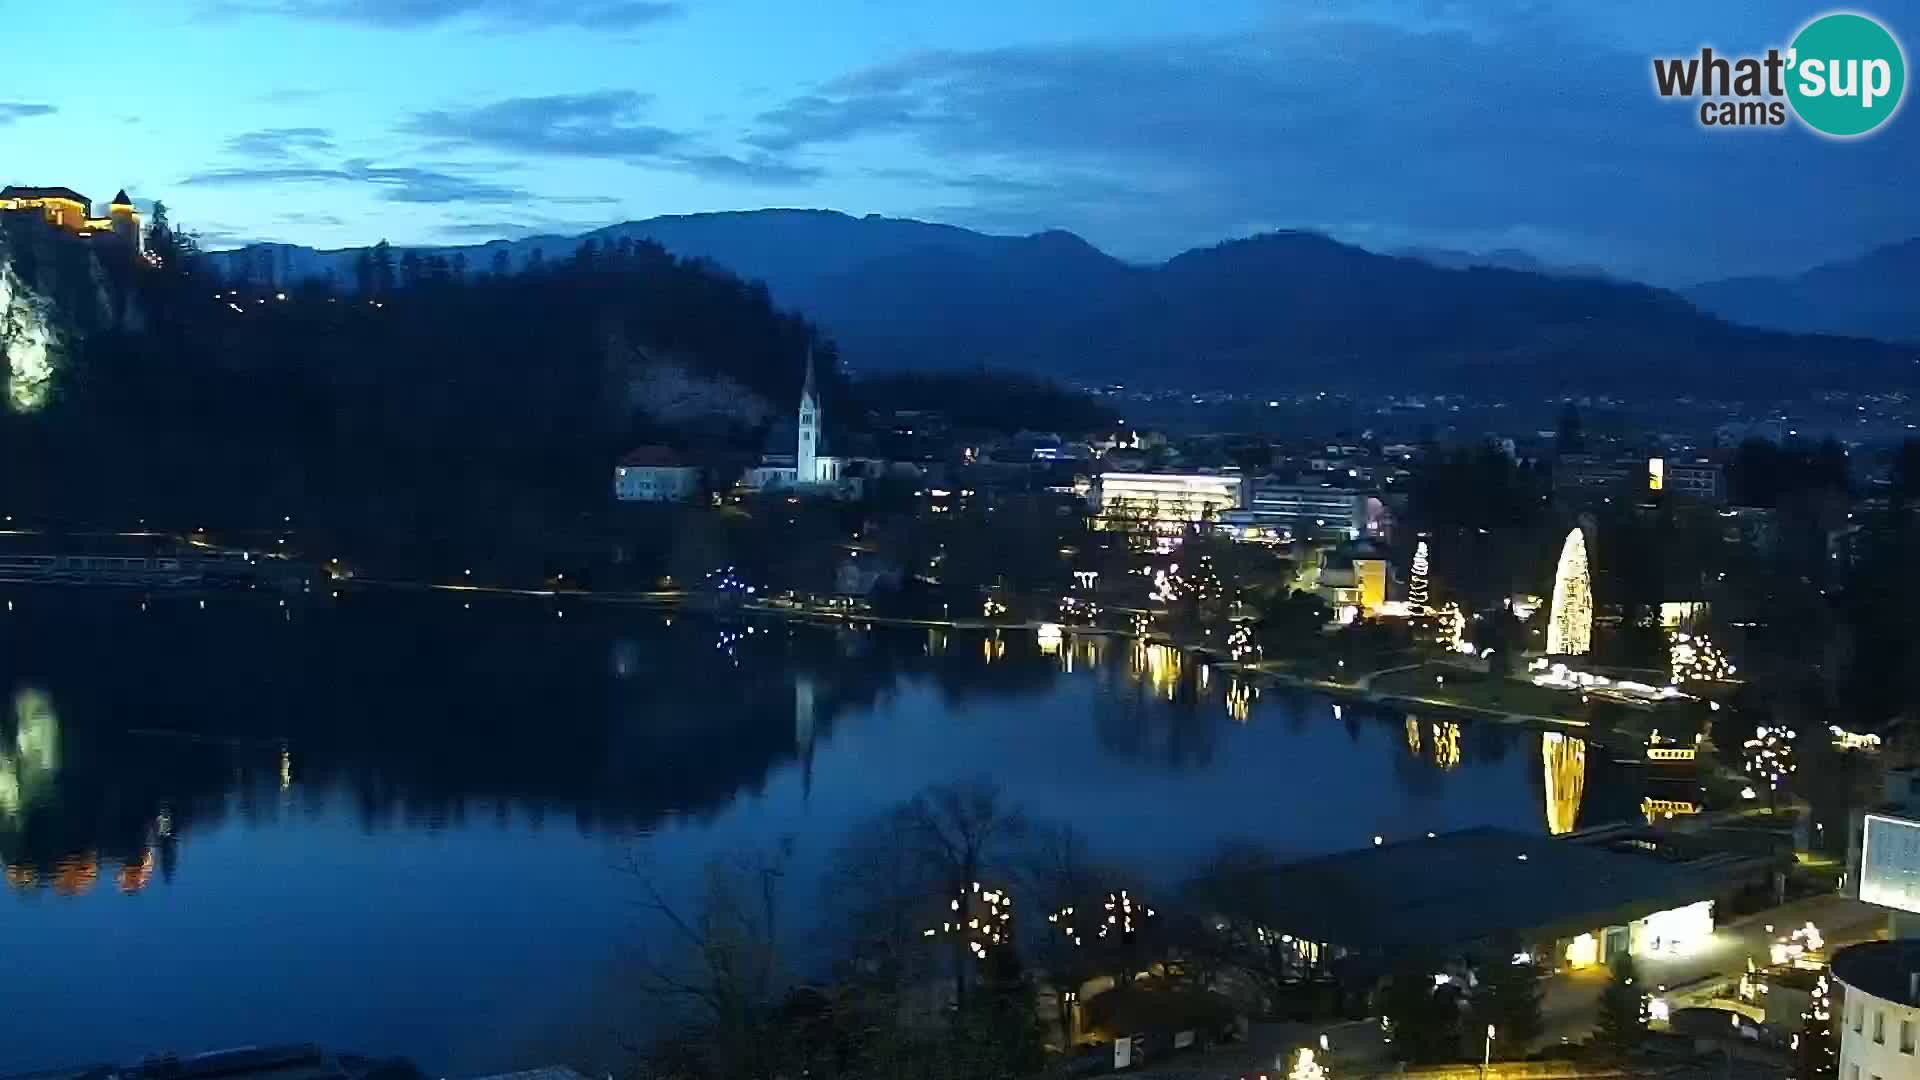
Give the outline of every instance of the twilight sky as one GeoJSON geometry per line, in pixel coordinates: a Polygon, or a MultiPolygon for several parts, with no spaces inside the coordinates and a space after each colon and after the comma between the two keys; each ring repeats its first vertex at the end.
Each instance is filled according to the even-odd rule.
{"type": "MultiPolygon", "coordinates": [[[[1369,247],[1520,248],[1557,263],[1592,263],[1668,285],[1735,273],[1788,271],[1920,234],[1920,120],[1911,101],[1876,135],[1829,142],[1804,129],[1702,130],[1690,105],[1658,100],[1651,87],[1650,56],[1782,47],[1823,5],[1762,0],[969,0],[145,0],[93,2],[62,18],[4,19],[8,41],[0,71],[0,182],[71,186],[101,201],[123,185],[139,200],[161,198],[212,247],[265,239],[323,245],[472,242],[533,232],[568,232],[665,213],[796,205],[916,217],[1007,233],[1067,227],[1123,258],[1154,259],[1224,238],[1274,228],[1314,228],[1369,247]]],[[[1916,54],[1920,0],[1872,0],[1865,6],[1916,54]]]]}

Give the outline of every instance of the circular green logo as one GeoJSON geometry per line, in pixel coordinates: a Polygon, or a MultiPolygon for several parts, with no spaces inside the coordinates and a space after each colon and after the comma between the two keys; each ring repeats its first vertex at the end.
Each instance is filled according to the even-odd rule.
{"type": "Polygon", "coordinates": [[[1817,18],[1800,31],[1790,46],[1788,96],[1801,121],[1829,136],[1848,137],[1864,134],[1884,123],[1897,110],[1904,88],[1905,65],[1901,48],[1893,36],[1874,19],[1851,13],[1833,13],[1817,18]]]}

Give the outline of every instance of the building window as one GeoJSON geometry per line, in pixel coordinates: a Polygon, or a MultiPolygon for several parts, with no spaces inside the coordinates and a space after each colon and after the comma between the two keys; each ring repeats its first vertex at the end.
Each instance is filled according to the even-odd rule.
{"type": "Polygon", "coordinates": [[[1864,1015],[1864,1002],[1854,1002],[1853,1009],[1852,1028],[1857,1035],[1863,1031],[1864,1015]]]}
{"type": "Polygon", "coordinates": [[[1915,1037],[1913,1020],[1902,1019],[1900,1026],[1900,1039],[1899,1048],[1901,1052],[1910,1055],[1915,1053],[1915,1037]]]}
{"type": "Polygon", "coordinates": [[[1873,1027],[1873,1041],[1877,1044],[1885,1045],[1885,1010],[1876,1009],[1873,1027]]]}

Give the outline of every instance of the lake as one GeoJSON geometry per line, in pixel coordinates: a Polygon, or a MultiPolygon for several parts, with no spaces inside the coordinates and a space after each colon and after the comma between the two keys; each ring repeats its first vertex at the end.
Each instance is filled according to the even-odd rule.
{"type": "Polygon", "coordinates": [[[671,895],[685,895],[710,859],[793,844],[789,923],[819,922],[817,871],[852,825],[934,783],[989,777],[1031,817],[1073,823],[1102,857],[1171,884],[1225,839],[1246,837],[1296,857],[1482,824],[1546,833],[1638,815],[1642,772],[1583,742],[1495,724],[1454,725],[1243,681],[1167,649],[1112,638],[911,629],[816,628],[530,598],[451,593],[280,597],[263,592],[180,595],[12,590],[0,622],[0,1026],[0,1071],[21,1071],[253,1043],[314,1040],[338,1050],[409,1056],[431,1073],[457,1075],[577,1056],[644,1022],[617,986],[645,924],[635,903],[639,873],[671,895]]]}

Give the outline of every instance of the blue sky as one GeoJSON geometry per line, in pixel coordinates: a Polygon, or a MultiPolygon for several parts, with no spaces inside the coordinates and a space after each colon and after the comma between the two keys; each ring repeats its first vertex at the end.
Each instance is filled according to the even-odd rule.
{"type": "MultiPolygon", "coordinates": [[[[0,67],[0,181],[72,186],[102,201],[123,185],[139,199],[161,198],[213,247],[263,239],[322,245],[469,242],[539,231],[576,231],[655,214],[794,205],[918,217],[1008,233],[1067,227],[1120,256],[1147,260],[1260,229],[1313,228],[1371,247],[1521,248],[1553,262],[1596,264],[1670,285],[1718,275],[1791,270],[1920,234],[1920,123],[1910,102],[1880,133],[1852,142],[1827,141],[1801,129],[1705,131],[1688,105],[1655,98],[1649,57],[1781,45],[1822,6],[1763,0],[1621,0],[1604,6],[1540,0],[978,0],[965,4],[893,0],[148,0],[98,3],[59,19],[7,19],[6,65],[0,67]]],[[[1909,44],[1920,30],[1920,0],[1888,0],[1866,8],[1909,44]]]]}

